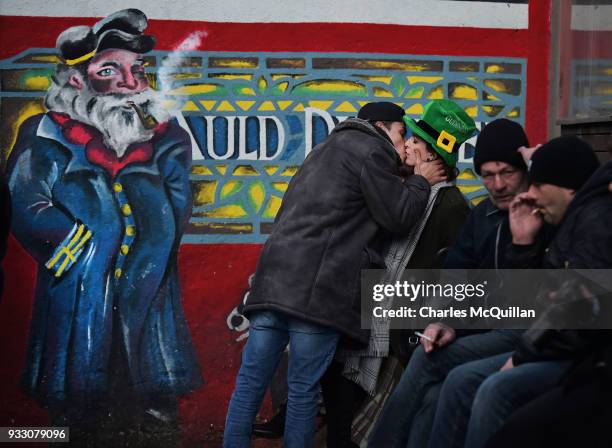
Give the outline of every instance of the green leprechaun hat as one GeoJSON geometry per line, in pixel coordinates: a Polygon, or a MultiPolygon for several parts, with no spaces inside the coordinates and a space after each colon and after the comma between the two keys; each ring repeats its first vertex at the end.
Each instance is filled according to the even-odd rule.
{"type": "Polygon", "coordinates": [[[452,101],[444,99],[432,101],[425,106],[424,114],[420,120],[416,121],[408,116],[404,116],[403,119],[408,128],[415,134],[430,144],[433,148],[444,160],[450,167],[455,167],[458,159],[458,151],[461,145],[473,135],[476,129],[474,122],[461,107],[452,101]]]}

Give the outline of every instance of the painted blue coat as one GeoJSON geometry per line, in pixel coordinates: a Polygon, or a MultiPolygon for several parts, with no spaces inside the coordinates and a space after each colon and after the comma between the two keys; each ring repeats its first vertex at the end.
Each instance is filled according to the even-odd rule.
{"type": "Polygon", "coordinates": [[[28,357],[23,379],[25,391],[46,405],[60,404],[67,400],[91,400],[104,394],[108,384],[114,305],[117,309],[132,385],[146,398],[162,395],[178,396],[199,387],[202,381],[181,304],[176,260],[180,239],[191,212],[191,193],[188,179],[191,159],[191,145],[187,134],[174,119],[153,140],[153,156],[148,162],[131,164],[121,170],[113,180],[104,169],[87,161],[83,145],[71,143],[64,136],[59,125],[47,114],[34,117],[23,124],[8,165],[13,211],[12,232],[38,264],[36,294],[30,332],[28,357]],[[80,222],[91,235],[73,261],[57,276],[57,270],[46,266],[61,247],[67,246],[80,222]]]}

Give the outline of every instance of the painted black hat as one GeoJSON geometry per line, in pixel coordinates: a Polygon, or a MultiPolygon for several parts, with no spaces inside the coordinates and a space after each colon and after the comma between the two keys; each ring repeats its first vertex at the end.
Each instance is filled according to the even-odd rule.
{"type": "Polygon", "coordinates": [[[138,53],[145,53],[151,51],[155,44],[155,40],[153,36],[143,34],[148,24],[146,15],[138,9],[125,9],[114,13],[99,21],[91,27],[87,26],[77,26],[66,29],[58,37],[56,45],[61,57],[67,65],[74,65],[88,61],[98,53],[107,49],[123,49],[138,53]]]}

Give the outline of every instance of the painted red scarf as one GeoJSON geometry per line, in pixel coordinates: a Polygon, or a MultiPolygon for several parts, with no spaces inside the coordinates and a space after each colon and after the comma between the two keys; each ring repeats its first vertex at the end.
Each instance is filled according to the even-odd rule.
{"type": "Polygon", "coordinates": [[[155,129],[155,135],[150,141],[135,143],[129,146],[122,157],[118,157],[115,151],[109,148],[104,144],[102,134],[94,127],[72,119],[69,115],[50,111],[49,115],[60,127],[65,138],[71,143],[85,146],[85,154],[88,161],[93,164],[100,166],[108,172],[113,180],[124,167],[134,163],[144,163],[149,161],[153,154],[153,141],[157,140],[167,127],[167,123],[161,123],[155,129]]]}

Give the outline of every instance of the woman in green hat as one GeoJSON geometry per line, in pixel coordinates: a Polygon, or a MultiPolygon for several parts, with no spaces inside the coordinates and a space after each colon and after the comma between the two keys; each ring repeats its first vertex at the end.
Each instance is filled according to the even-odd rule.
{"type": "MultiPolygon", "coordinates": [[[[457,166],[459,147],[475,133],[475,123],[460,106],[450,100],[435,100],[426,105],[423,116],[417,121],[404,115],[404,122],[413,134],[405,140],[406,157],[404,164],[408,171],[419,174],[418,167],[421,160],[440,159],[447,173],[447,180],[432,186],[427,206],[422,218],[407,236],[396,237],[392,240],[389,251],[385,259],[386,266],[385,283],[392,284],[399,280],[404,269],[425,269],[442,267],[448,248],[453,245],[470,210],[463,195],[453,183],[458,173],[457,166]]],[[[389,321],[373,319],[372,324],[370,342],[367,348],[359,351],[339,351],[335,357],[344,362],[343,375],[353,381],[374,398],[368,401],[353,421],[352,438],[360,445],[368,436],[388,394],[393,388],[391,384],[377,384],[380,379],[388,382],[392,377],[397,381],[415,345],[408,340],[414,333],[406,330],[389,330],[389,321]],[[393,370],[391,374],[380,375],[381,370],[393,370]],[[383,364],[390,354],[394,357],[383,364]]],[[[336,446],[351,446],[349,441],[344,441],[336,446]]],[[[351,429],[337,432],[351,434],[351,429]]]]}
{"type": "Polygon", "coordinates": [[[412,136],[406,139],[405,145],[407,157],[405,164],[410,167],[415,167],[417,163],[417,157],[427,160],[440,159],[444,162],[448,175],[447,182],[451,182],[455,179],[458,172],[456,168],[460,146],[475,133],[475,123],[459,105],[449,100],[434,100],[426,105],[424,113],[421,119],[417,121],[404,115],[404,121],[408,129],[412,130],[412,136]]]}
{"type": "MultiPolygon", "coordinates": [[[[416,172],[421,160],[430,161],[440,159],[447,174],[447,180],[432,186],[429,201],[423,218],[415,227],[408,237],[394,239],[389,253],[406,260],[400,267],[408,269],[419,269],[442,268],[448,248],[453,245],[469,213],[469,207],[463,195],[454,183],[459,171],[457,167],[459,147],[475,133],[475,123],[460,106],[452,101],[443,99],[433,101],[427,104],[423,115],[418,121],[404,115],[404,122],[412,134],[405,141],[406,158],[404,164],[408,170],[416,172]]],[[[391,350],[405,366],[414,347],[407,343],[407,339],[414,334],[406,330],[393,330],[391,334],[391,350]]],[[[397,270],[395,275],[401,275],[401,270],[397,270]]]]}

